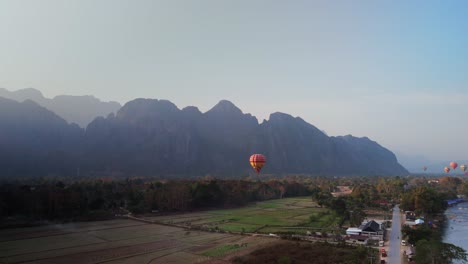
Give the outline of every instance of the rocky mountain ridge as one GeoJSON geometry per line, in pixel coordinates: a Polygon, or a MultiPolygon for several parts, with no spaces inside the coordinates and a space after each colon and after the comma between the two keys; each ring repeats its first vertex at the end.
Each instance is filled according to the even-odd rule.
{"type": "Polygon", "coordinates": [[[8,147],[0,148],[0,154],[10,159],[0,170],[1,175],[9,176],[34,174],[45,175],[49,174],[74,175],[78,172],[82,175],[101,175],[131,176],[140,175],[168,177],[200,176],[239,177],[254,174],[247,160],[252,153],[263,153],[267,158],[267,164],[261,173],[279,175],[292,174],[329,175],[401,175],[409,172],[399,164],[394,154],[377,143],[367,138],[357,138],[349,135],[342,137],[329,137],[317,128],[298,117],[279,112],[271,114],[269,119],[259,124],[256,118],[249,114],[245,114],[231,102],[223,100],[204,114],[195,107],[179,108],[169,101],[153,99],[136,99],[127,103],[114,114],[96,118],[84,129],[69,124],[52,112],[31,101],[21,103],[1,98],[0,103],[1,144],[8,147]],[[28,161],[22,160],[23,155],[28,156],[28,161]],[[18,153],[12,157],[9,152],[18,153]]]}

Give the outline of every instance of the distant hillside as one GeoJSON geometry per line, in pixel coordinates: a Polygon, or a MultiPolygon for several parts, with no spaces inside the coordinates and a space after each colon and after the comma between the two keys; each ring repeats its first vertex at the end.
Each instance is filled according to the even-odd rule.
{"type": "MultiPolygon", "coordinates": [[[[444,167],[449,166],[450,162],[453,161],[457,162],[459,166],[463,164],[468,165],[468,160],[458,160],[458,159],[442,161],[433,161],[428,159],[421,156],[415,156],[407,155],[400,153],[397,154],[399,162],[407,168],[411,173],[422,174],[426,173],[427,174],[447,174],[443,170],[444,167]],[[423,170],[424,167],[426,167],[426,171],[423,170]]],[[[463,175],[463,171],[459,167],[454,170],[451,170],[448,175],[463,175]]]]}
{"type": "Polygon", "coordinates": [[[79,147],[83,139],[84,130],[75,125],[71,125],[57,115],[45,108],[30,100],[27,100],[21,103],[0,97],[0,176],[33,176],[56,175],[69,175],[75,172],[79,164],[80,156],[79,147]]]}
{"type": "Polygon", "coordinates": [[[468,167],[468,161],[466,160],[453,160],[458,163],[458,167],[454,170],[450,167],[451,171],[449,173],[445,173],[444,168],[445,167],[449,167],[450,161],[432,162],[425,165],[427,168],[425,172],[421,169],[419,170],[421,171],[415,171],[415,173],[429,173],[444,175],[448,175],[452,176],[459,175],[461,176],[465,173],[460,169],[460,165],[464,164],[468,167]]]}
{"type": "Polygon", "coordinates": [[[368,138],[358,138],[350,136],[338,137],[329,137],[312,125],[299,118],[282,113],[271,114],[269,120],[259,124],[255,117],[244,113],[229,101],[222,101],[204,114],[195,107],[187,107],[181,110],[168,100],[138,99],[128,102],[115,114],[97,118],[84,130],[75,125],[70,125],[52,112],[29,100],[21,103],[7,99],[0,98],[0,161],[0,175],[8,176],[57,174],[62,175],[76,175],[79,167],[80,175],[120,175],[124,176],[141,175],[169,177],[174,176],[199,176],[210,175],[222,177],[243,176],[254,173],[247,160],[252,153],[264,153],[267,158],[267,164],[262,173],[282,175],[289,173],[299,173],[319,175],[399,175],[409,173],[397,161],[393,153],[368,138]]]}
{"type": "Polygon", "coordinates": [[[423,173],[423,167],[426,166],[427,168],[426,173],[432,172],[432,166],[428,165],[433,163],[434,162],[425,157],[420,155],[410,155],[402,153],[395,153],[400,164],[401,164],[412,173],[423,173]]]}
{"type": "Polygon", "coordinates": [[[71,123],[75,123],[84,128],[95,118],[99,116],[106,116],[111,113],[115,113],[121,106],[118,102],[103,102],[92,96],[78,96],[62,95],[54,97],[53,99],[45,98],[40,91],[32,88],[23,89],[15,91],[9,91],[0,87],[0,97],[2,97],[22,102],[29,99],[52,111],[66,120],[71,123]]]}

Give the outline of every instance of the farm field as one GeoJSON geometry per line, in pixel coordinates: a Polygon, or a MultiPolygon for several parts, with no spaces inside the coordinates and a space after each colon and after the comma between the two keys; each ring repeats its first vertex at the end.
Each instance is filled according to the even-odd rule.
{"type": "Polygon", "coordinates": [[[195,227],[196,229],[211,230],[219,230],[233,232],[259,233],[282,232],[292,232],[305,234],[307,227],[308,229],[329,227],[335,223],[335,217],[328,209],[320,207],[308,197],[298,197],[258,202],[243,208],[222,210],[213,210],[193,213],[165,216],[143,217],[151,221],[156,221],[160,223],[177,225],[185,227],[195,227]],[[312,215],[314,219],[312,223],[309,220],[312,215]]]}
{"type": "Polygon", "coordinates": [[[85,222],[35,227],[0,230],[0,263],[108,263],[115,264],[138,263],[195,263],[212,262],[218,260],[222,262],[231,254],[251,251],[261,246],[276,242],[277,238],[259,235],[245,236],[232,232],[255,232],[262,233],[287,232],[304,233],[312,227],[324,227],[333,223],[332,216],[327,209],[318,207],[309,197],[301,197],[261,202],[242,208],[150,217],[143,217],[147,220],[154,221],[154,224],[128,219],[123,219],[93,222],[85,222]],[[192,227],[199,227],[211,232],[201,231],[192,227]],[[309,223],[311,214],[316,221],[309,223]]]}
{"type": "Polygon", "coordinates": [[[256,237],[214,232],[188,231],[181,228],[121,219],[117,220],[44,226],[40,227],[0,230],[0,263],[109,263],[113,264],[140,263],[199,263],[222,257],[227,254],[245,250],[250,250],[264,244],[270,243],[276,240],[268,237],[256,237]]]}

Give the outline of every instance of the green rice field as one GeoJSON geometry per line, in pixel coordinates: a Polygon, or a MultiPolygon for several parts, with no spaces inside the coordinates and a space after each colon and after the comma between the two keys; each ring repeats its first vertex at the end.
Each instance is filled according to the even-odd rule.
{"type": "Polygon", "coordinates": [[[335,216],[327,209],[320,207],[308,197],[298,197],[259,202],[246,207],[235,209],[217,210],[164,216],[144,217],[149,220],[153,220],[161,223],[177,225],[188,227],[200,228],[204,230],[216,230],[230,232],[260,233],[281,232],[286,232],[305,233],[308,229],[321,228],[326,228],[334,225],[336,221],[335,216]],[[303,227],[302,229],[294,228],[287,229],[290,227],[303,227]],[[314,221],[310,222],[310,216],[313,216],[314,221]]]}

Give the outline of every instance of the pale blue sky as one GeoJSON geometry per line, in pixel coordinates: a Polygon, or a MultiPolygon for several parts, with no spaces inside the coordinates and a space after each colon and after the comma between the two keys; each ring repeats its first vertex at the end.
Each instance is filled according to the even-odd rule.
{"type": "Polygon", "coordinates": [[[37,88],[49,97],[61,94],[82,95],[91,94],[104,100],[115,100],[122,103],[138,97],[169,99],[180,107],[194,105],[205,111],[222,99],[230,100],[245,112],[252,113],[261,121],[273,112],[280,111],[301,117],[331,135],[367,136],[393,151],[410,155],[422,155],[432,159],[455,160],[468,159],[468,1],[366,1],[219,1],[162,1],[76,0],[36,1],[0,0],[0,87],[13,90],[29,87],[37,88]]]}

